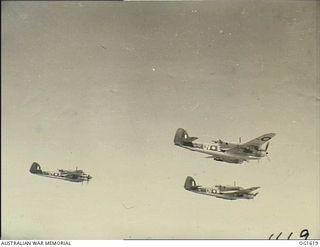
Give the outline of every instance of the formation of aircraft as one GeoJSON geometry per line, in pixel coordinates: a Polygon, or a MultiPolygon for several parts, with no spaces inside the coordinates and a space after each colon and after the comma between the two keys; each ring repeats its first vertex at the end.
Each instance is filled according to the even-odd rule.
{"type": "MultiPolygon", "coordinates": [[[[181,147],[189,150],[211,155],[208,157],[218,161],[222,161],[224,162],[241,164],[245,161],[254,160],[258,160],[263,157],[267,157],[267,150],[269,146],[269,140],[276,135],[273,133],[263,135],[241,145],[241,141],[237,144],[225,142],[218,140],[207,144],[197,143],[193,142],[199,138],[195,137],[190,137],[184,129],[180,128],[175,131],[174,144],[181,147]],[[266,142],[266,145],[263,149],[262,147],[266,142]]],[[[204,187],[196,184],[195,180],[189,176],[185,179],[184,189],[196,193],[207,195],[229,200],[244,199],[252,199],[259,193],[252,193],[256,190],[261,187],[253,187],[245,189],[238,186],[228,186],[216,185],[213,187],[204,187]]],[[[33,163],[30,168],[30,173],[51,178],[60,179],[72,182],[78,182],[89,181],[92,177],[81,170],[67,170],[59,169],[58,172],[53,172],[43,171],[38,163],[34,162],[33,163]]]]}
{"type": "MultiPolygon", "coordinates": [[[[259,160],[265,156],[269,159],[267,150],[269,146],[269,142],[267,142],[277,134],[271,133],[265,134],[241,145],[241,138],[238,144],[225,142],[221,140],[214,140],[210,143],[199,143],[193,142],[199,138],[197,137],[190,137],[185,129],[179,128],[176,131],[174,139],[174,144],[180,147],[190,150],[210,155],[210,156],[206,158],[211,158],[215,160],[230,163],[240,164],[245,161],[254,160],[259,160]]],[[[260,188],[260,187],[243,188],[238,186],[228,186],[216,185],[213,187],[204,187],[196,184],[195,180],[189,176],[185,179],[184,189],[195,193],[207,195],[229,200],[244,199],[252,199],[259,193],[252,193],[256,190],[260,188]]]]}
{"type": "Polygon", "coordinates": [[[75,169],[77,170],[67,170],[59,169],[58,172],[54,172],[42,171],[40,166],[38,163],[34,162],[33,163],[31,166],[29,171],[33,174],[34,174],[50,178],[60,179],[72,182],[81,182],[85,181],[89,182],[90,179],[92,179],[92,177],[81,170],[75,169]]]}
{"type": "Polygon", "coordinates": [[[193,142],[199,138],[195,137],[189,137],[188,133],[184,129],[178,128],[175,134],[174,140],[174,144],[178,146],[192,151],[196,151],[202,153],[210,155],[208,158],[212,158],[217,161],[221,161],[231,163],[241,164],[245,161],[254,160],[258,160],[268,155],[267,150],[269,146],[269,140],[276,135],[273,133],[265,134],[250,141],[242,144],[235,144],[221,141],[223,140],[212,141],[212,143],[204,144],[193,142]],[[267,142],[266,146],[263,149],[262,146],[267,142]]]}
{"type": "Polygon", "coordinates": [[[204,187],[200,185],[196,185],[195,181],[192,177],[188,176],[185,181],[184,188],[189,191],[196,193],[212,196],[214,196],[218,198],[230,200],[243,199],[253,199],[258,193],[259,192],[253,193],[251,193],[255,190],[259,189],[261,187],[253,187],[245,189],[241,187],[235,186],[228,186],[216,185],[213,187],[204,187]]]}

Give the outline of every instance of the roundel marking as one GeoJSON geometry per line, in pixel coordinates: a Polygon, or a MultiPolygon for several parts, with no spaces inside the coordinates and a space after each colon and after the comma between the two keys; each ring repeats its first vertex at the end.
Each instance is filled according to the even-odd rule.
{"type": "Polygon", "coordinates": [[[263,141],[267,141],[271,139],[272,138],[267,136],[260,139],[263,141]]]}

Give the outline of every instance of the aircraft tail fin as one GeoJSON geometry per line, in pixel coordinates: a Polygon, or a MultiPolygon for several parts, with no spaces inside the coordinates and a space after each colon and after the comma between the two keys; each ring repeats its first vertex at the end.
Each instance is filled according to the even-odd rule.
{"type": "Polygon", "coordinates": [[[41,174],[42,172],[40,165],[36,162],[33,162],[31,166],[29,171],[33,174],[41,174]]]}
{"type": "Polygon", "coordinates": [[[195,181],[192,177],[188,176],[185,181],[184,188],[187,190],[191,190],[197,186],[195,181]]]}
{"type": "Polygon", "coordinates": [[[181,128],[177,129],[177,130],[175,134],[174,141],[175,146],[176,145],[181,145],[192,146],[192,142],[197,139],[199,138],[195,137],[189,137],[188,133],[184,130],[184,129],[181,128]]]}

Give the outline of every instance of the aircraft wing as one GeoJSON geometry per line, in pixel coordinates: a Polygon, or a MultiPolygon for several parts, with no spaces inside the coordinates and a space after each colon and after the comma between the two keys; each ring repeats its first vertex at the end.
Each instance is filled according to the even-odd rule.
{"type": "Polygon", "coordinates": [[[76,179],[80,178],[80,175],[75,173],[70,173],[66,175],[66,177],[72,179],[76,179]]]}
{"type": "Polygon", "coordinates": [[[270,134],[266,134],[256,138],[252,140],[241,145],[242,146],[252,146],[261,147],[264,143],[268,141],[276,135],[275,133],[268,133],[270,134]]]}
{"type": "Polygon", "coordinates": [[[250,187],[252,188],[242,189],[238,191],[226,191],[220,192],[223,194],[232,195],[236,196],[237,195],[247,194],[250,193],[255,190],[259,189],[261,187],[250,187]]]}
{"type": "Polygon", "coordinates": [[[214,153],[216,154],[211,154],[211,156],[206,157],[209,158],[213,158],[220,161],[223,161],[231,163],[243,163],[241,162],[246,161],[248,160],[244,157],[236,156],[232,156],[232,154],[230,155],[218,154],[214,153]]]}
{"type": "Polygon", "coordinates": [[[265,134],[250,141],[243,144],[240,144],[226,151],[229,153],[235,153],[239,154],[246,153],[246,150],[250,150],[253,149],[258,150],[260,149],[262,145],[268,141],[276,135],[275,133],[268,133],[270,134],[265,134]]]}
{"type": "Polygon", "coordinates": [[[237,195],[233,194],[215,194],[214,196],[218,198],[220,198],[230,200],[235,200],[237,199],[237,195]]]}

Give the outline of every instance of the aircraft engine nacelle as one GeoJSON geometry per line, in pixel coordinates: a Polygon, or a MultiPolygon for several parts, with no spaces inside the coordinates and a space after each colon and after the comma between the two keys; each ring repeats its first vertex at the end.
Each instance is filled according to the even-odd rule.
{"type": "Polygon", "coordinates": [[[33,164],[31,166],[29,171],[34,174],[41,174],[42,172],[41,168],[39,164],[35,162],[33,162],[33,164]]]}
{"type": "Polygon", "coordinates": [[[263,157],[267,156],[268,152],[267,152],[263,150],[260,150],[255,154],[259,157],[263,157]]]}
{"type": "Polygon", "coordinates": [[[254,199],[255,196],[251,194],[246,194],[241,197],[243,197],[247,199],[254,199]]]}

